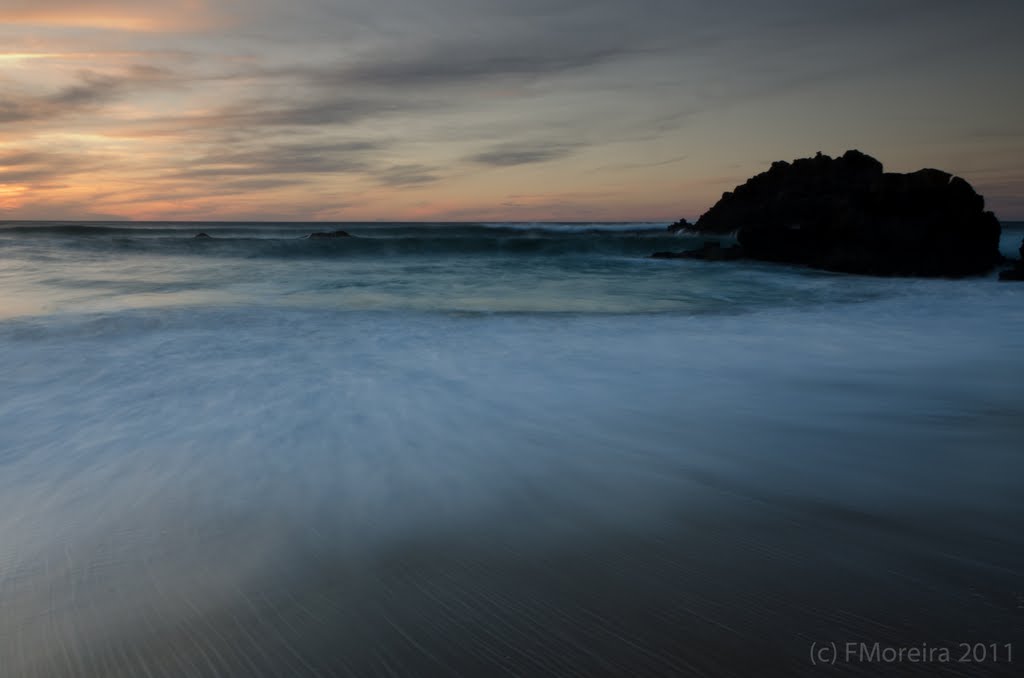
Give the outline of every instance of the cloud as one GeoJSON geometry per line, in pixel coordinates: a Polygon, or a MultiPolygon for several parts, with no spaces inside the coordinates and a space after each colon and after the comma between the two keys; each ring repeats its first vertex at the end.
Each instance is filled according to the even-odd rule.
{"type": "Polygon", "coordinates": [[[612,163],[594,168],[592,171],[601,171],[609,169],[622,170],[629,170],[650,168],[667,166],[681,162],[689,158],[689,154],[684,154],[665,159],[652,160],[647,162],[626,162],[612,163]]]}
{"type": "Polygon", "coordinates": [[[420,164],[405,164],[403,165],[396,165],[375,173],[375,178],[379,184],[394,187],[405,187],[431,183],[441,179],[436,173],[436,168],[420,164]]]}
{"type": "Polygon", "coordinates": [[[242,150],[224,149],[209,153],[190,163],[189,167],[178,172],[177,176],[184,178],[228,177],[268,175],[356,173],[368,171],[371,167],[369,156],[387,147],[382,141],[349,141],[348,142],[275,144],[242,150]]]}
{"type": "Polygon", "coordinates": [[[188,167],[177,171],[172,176],[177,179],[193,180],[226,179],[216,183],[219,188],[246,190],[258,188],[266,189],[300,183],[302,175],[328,175],[349,174],[357,178],[364,177],[380,185],[391,187],[410,187],[439,181],[438,167],[417,163],[392,164],[387,157],[393,154],[392,143],[377,140],[346,141],[256,145],[240,150],[224,147],[211,151],[188,163],[188,167]]]}
{"type": "Polygon", "coordinates": [[[536,145],[532,146],[506,145],[501,145],[484,152],[469,156],[469,160],[476,163],[496,167],[506,167],[547,162],[563,158],[571,154],[578,147],[574,145],[536,145]]]}
{"type": "MultiPolygon", "coordinates": [[[[903,157],[921,154],[926,134],[944,144],[980,145],[956,136],[957,125],[1012,127],[1024,109],[1024,97],[1008,85],[1023,52],[1011,29],[1024,19],[1022,3],[996,0],[984,11],[954,0],[863,0],[852,4],[801,0],[772,6],[737,0],[704,3],[671,0],[246,0],[244,13],[231,0],[0,0],[0,44],[14,52],[0,56],[0,152],[7,165],[0,181],[16,181],[45,196],[42,186],[71,185],[75,195],[112,190],[122,213],[171,214],[181,199],[210,206],[231,193],[265,192],[260,199],[290,201],[289,211],[314,213],[339,187],[364,192],[387,209],[402,209],[397,189],[428,186],[449,209],[477,200],[473,209],[565,218],[560,201],[583,214],[588,202],[625,215],[628,195],[611,204],[600,186],[630,186],[638,210],[710,194],[705,178],[722,172],[723,157],[742,166],[791,146],[884,143],[904,144],[903,157]],[[516,167],[537,168],[517,173],[515,190],[538,193],[535,201],[508,200],[507,175],[491,171],[516,167]],[[563,193],[584,179],[597,189],[571,201],[563,193]],[[982,100],[1000,104],[975,114],[966,102],[982,100]],[[578,172],[584,149],[593,169],[578,172]],[[575,172],[560,173],[557,163],[569,160],[575,172]],[[654,176],[678,175],[661,188],[654,176]]],[[[1007,155],[1019,149],[1019,135],[1006,136],[1007,155]]],[[[427,193],[410,190],[409,206],[427,193]]]]}
{"type": "Polygon", "coordinates": [[[71,114],[85,110],[93,109],[116,98],[122,84],[122,80],[84,70],[79,76],[77,83],[59,90],[55,93],[46,95],[35,95],[9,96],[0,101],[0,123],[7,123],[47,119],[71,114]]]}
{"type": "Polygon", "coordinates": [[[23,91],[19,92],[11,91],[0,101],[0,123],[35,122],[87,112],[93,112],[140,88],[173,81],[173,76],[166,70],[152,66],[135,65],[118,74],[110,74],[84,69],[77,72],[74,82],[48,94],[41,94],[23,91]]]}
{"type": "MultiPolygon", "coordinates": [[[[366,120],[426,110],[435,105],[429,101],[378,96],[302,90],[290,93],[287,99],[277,95],[273,85],[263,85],[265,96],[237,101],[175,116],[154,116],[118,127],[118,133],[127,136],[166,136],[185,135],[195,140],[207,137],[210,132],[229,132],[232,137],[249,136],[267,139],[267,128],[276,128],[280,133],[292,129],[340,129],[366,120]]],[[[253,85],[250,90],[260,89],[259,85],[253,85]]]]}
{"type": "Polygon", "coordinates": [[[333,71],[313,73],[315,80],[327,85],[344,84],[391,88],[400,87],[430,88],[445,85],[484,82],[507,77],[535,78],[591,67],[627,53],[624,49],[613,46],[561,44],[546,44],[543,49],[521,44],[507,44],[454,42],[447,44],[436,44],[420,50],[402,49],[374,54],[356,64],[333,71]]]}
{"type": "Polygon", "coordinates": [[[267,190],[280,188],[302,184],[302,180],[292,177],[286,177],[280,176],[262,178],[237,180],[220,183],[218,186],[228,194],[260,190],[267,190]]]}
{"type": "Polygon", "coordinates": [[[29,24],[36,26],[97,29],[109,31],[133,31],[148,32],[179,31],[203,26],[212,19],[210,8],[217,3],[201,0],[5,0],[0,9],[0,24],[29,24]]]}
{"type": "Polygon", "coordinates": [[[102,159],[75,154],[16,149],[0,151],[0,184],[29,184],[39,186],[62,181],[68,176],[84,172],[100,163],[102,159]]]}

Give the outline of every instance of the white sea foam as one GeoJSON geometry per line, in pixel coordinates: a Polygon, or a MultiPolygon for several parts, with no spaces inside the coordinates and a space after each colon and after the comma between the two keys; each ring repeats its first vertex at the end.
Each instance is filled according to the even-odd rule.
{"type": "Polygon", "coordinates": [[[448,520],[493,508],[540,478],[573,496],[572,488],[599,478],[643,475],[643,457],[671,465],[729,467],[750,481],[771,473],[777,488],[868,506],[876,502],[961,500],[979,507],[1009,501],[1016,485],[1011,474],[975,476],[979,460],[1003,464],[1021,433],[1024,318],[1016,295],[992,283],[969,283],[939,296],[927,284],[880,301],[838,307],[722,316],[465,316],[251,310],[144,311],[7,324],[0,335],[7,367],[1,380],[6,399],[0,410],[5,543],[18,543],[27,533],[59,542],[82,515],[112,517],[129,507],[169,503],[222,510],[267,504],[300,515],[323,504],[339,517],[373,515],[375,525],[448,520]],[[931,483],[904,483],[908,474],[934,478],[931,483]]]}

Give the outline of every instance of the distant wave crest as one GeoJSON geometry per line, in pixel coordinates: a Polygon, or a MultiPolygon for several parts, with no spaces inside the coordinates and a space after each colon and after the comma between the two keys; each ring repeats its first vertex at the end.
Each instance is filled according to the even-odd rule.
{"type": "Polygon", "coordinates": [[[572,223],[404,224],[156,224],[104,223],[87,224],[58,223],[19,223],[0,227],[0,239],[10,243],[45,240],[53,248],[77,251],[143,252],[157,254],[235,257],[301,258],[421,255],[538,255],[599,254],[630,256],[645,256],[659,249],[679,248],[679,238],[665,230],[664,224],[638,223],[572,223]],[[356,237],[339,239],[308,239],[310,233],[334,230],[341,227],[356,237]],[[209,234],[209,238],[195,238],[198,233],[209,234]]]}

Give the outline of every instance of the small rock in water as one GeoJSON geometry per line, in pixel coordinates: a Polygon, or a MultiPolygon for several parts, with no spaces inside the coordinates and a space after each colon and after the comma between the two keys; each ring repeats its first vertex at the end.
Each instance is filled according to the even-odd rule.
{"type": "Polygon", "coordinates": [[[683,218],[667,227],[666,230],[671,233],[678,233],[685,230],[692,228],[692,224],[687,221],[687,219],[683,218]]]}
{"type": "Polygon", "coordinates": [[[194,239],[212,239],[212,236],[204,232],[200,232],[194,236],[194,239]]]}
{"type": "Polygon", "coordinates": [[[316,232],[309,234],[308,239],[323,239],[338,238],[353,237],[349,233],[343,230],[335,230],[337,231],[323,232],[316,232]]]}
{"type": "Polygon", "coordinates": [[[1001,272],[999,276],[999,280],[1004,281],[1024,281],[1024,242],[1023,240],[1019,250],[1021,259],[1016,262],[1013,268],[1006,269],[1001,272]]]}
{"type": "Polygon", "coordinates": [[[678,252],[664,251],[656,252],[650,256],[654,259],[693,259],[711,261],[730,261],[739,259],[743,257],[743,249],[737,245],[722,247],[721,243],[714,241],[705,241],[700,248],[678,252]]]}

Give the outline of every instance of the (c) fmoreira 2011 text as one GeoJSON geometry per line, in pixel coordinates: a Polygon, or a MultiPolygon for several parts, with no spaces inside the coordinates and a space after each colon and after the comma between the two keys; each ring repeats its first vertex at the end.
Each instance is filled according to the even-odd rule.
{"type": "Polygon", "coordinates": [[[839,643],[834,642],[812,643],[810,651],[811,663],[815,665],[856,664],[970,664],[1014,663],[1014,648],[1012,643],[988,642],[964,642],[953,645],[932,645],[925,643],[914,645],[892,645],[879,642],[856,641],[839,643]]]}

